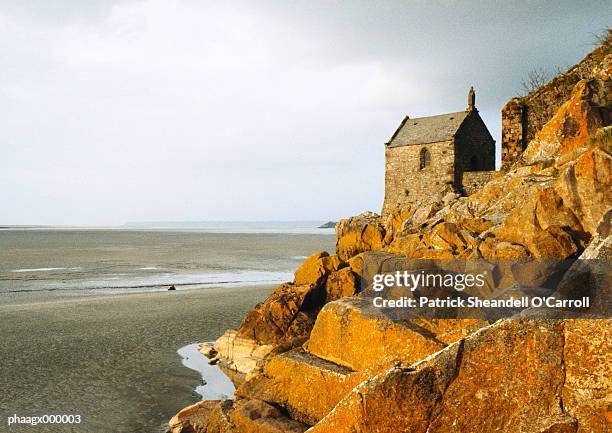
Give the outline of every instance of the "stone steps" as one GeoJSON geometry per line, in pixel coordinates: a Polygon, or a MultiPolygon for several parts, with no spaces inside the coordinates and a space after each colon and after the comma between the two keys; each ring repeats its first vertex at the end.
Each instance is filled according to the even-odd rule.
{"type": "Polygon", "coordinates": [[[453,344],[410,367],[394,367],[357,386],[324,418],[310,429],[307,433],[381,433],[418,432],[422,433],[479,432],[568,433],[609,431],[609,420],[606,416],[609,411],[609,363],[601,362],[611,350],[605,330],[610,325],[608,320],[544,320],[539,317],[533,319],[526,318],[501,320],[453,344]]]}
{"type": "Polygon", "coordinates": [[[307,424],[314,424],[322,418],[349,392],[357,385],[368,377],[369,372],[356,372],[312,355],[301,348],[297,348],[272,358],[266,365],[262,374],[248,381],[236,390],[237,398],[257,398],[280,405],[287,410],[291,417],[307,424]]]}
{"type": "MultiPolygon", "coordinates": [[[[236,391],[236,398],[256,398],[282,407],[292,418],[312,426],[324,417],[357,385],[394,365],[410,365],[442,349],[450,342],[459,339],[474,321],[426,321],[422,320],[394,321],[377,309],[368,309],[364,301],[357,298],[344,298],[327,304],[319,314],[308,342],[301,348],[297,348],[271,358],[266,364],[262,373],[245,382],[236,391]]],[[[483,326],[478,322],[475,327],[483,326]]]]}
{"type": "MultiPolygon", "coordinates": [[[[470,331],[470,326],[480,327],[481,323],[474,321],[455,321],[393,320],[378,309],[368,307],[367,302],[357,298],[343,298],[326,304],[319,314],[309,340],[305,345],[272,357],[266,362],[260,374],[254,374],[237,388],[235,395],[236,401],[224,417],[232,423],[231,433],[300,433],[322,420],[348,395],[359,385],[378,374],[397,364],[410,365],[440,350],[470,331]]],[[[243,355],[251,356],[249,349],[243,355]]],[[[215,429],[205,433],[217,433],[215,429]]]]}

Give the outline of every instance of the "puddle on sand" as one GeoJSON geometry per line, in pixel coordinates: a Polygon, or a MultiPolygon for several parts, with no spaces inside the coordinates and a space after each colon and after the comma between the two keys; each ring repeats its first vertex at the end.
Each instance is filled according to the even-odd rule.
{"type": "Polygon", "coordinates": [[[208,365],[208,359],[201,354],[197,350],[199,343],[194,343],[181,348],[176,352],[181,356],[183,365],[200,373],[204,382],[195,388],[196,392],[201,395],[202,400],[216,400],[229,399],[233,398],[235,388],[232,382],[221,370],[217,365],[208,365]]]}

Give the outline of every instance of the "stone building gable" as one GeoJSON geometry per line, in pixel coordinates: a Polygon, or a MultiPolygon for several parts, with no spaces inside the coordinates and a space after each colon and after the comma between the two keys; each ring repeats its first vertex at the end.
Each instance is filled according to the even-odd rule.
{"type": "Polygon", "coordinates": [[[455,162],[457,169],[463,172],[468,171],[490,171],[495,169],[495,141],[491,135],[484,122],[476,110],[469,112],[455,136],[456,146],[456,158],[455,162]]]}

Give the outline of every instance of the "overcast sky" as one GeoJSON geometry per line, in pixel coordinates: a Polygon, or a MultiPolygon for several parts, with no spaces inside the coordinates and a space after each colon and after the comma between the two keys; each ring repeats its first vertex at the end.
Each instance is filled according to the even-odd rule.
{"type": "Polygon", "coordinates": [[[90,0],[0,1],[0,224],[122,224],[128,221],[278,220],[335,219],[368,210],[381,210],[384,181],[384,144],[406,113],[412,117],[465,110],[468,87],[476,87],[478,109],[499,144],[501,106],[521,89],[521,80],[531,69],[573,65],[592,49],[593,34],[610,25],[611,0],[555,1],[253,1],[138,0],[130,1],[90,0]]]}

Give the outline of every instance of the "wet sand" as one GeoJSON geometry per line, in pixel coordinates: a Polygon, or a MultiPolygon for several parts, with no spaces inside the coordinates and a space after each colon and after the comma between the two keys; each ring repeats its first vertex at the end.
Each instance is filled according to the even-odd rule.
{"type": "Polygon", "coordinates": [[[47,298],[42,301],[27,297],[12,300],[0,306],[0,431],[6,431],[7,415],[29,416],[47,414],[81,414],[83,421],[79,426],[58,428],[48,425],[12,428],[8,431],[47,432],[158,432],[160,425],[183,407],[198,400],[199,396],[194,390],[201,382],[201,374],[182,365],[177,349],[191,343],[214,340],[228,328],[236,327],[249,309],[264,298],[273,287],[267,286],[206,289],[95,297],[47,298]]]}

